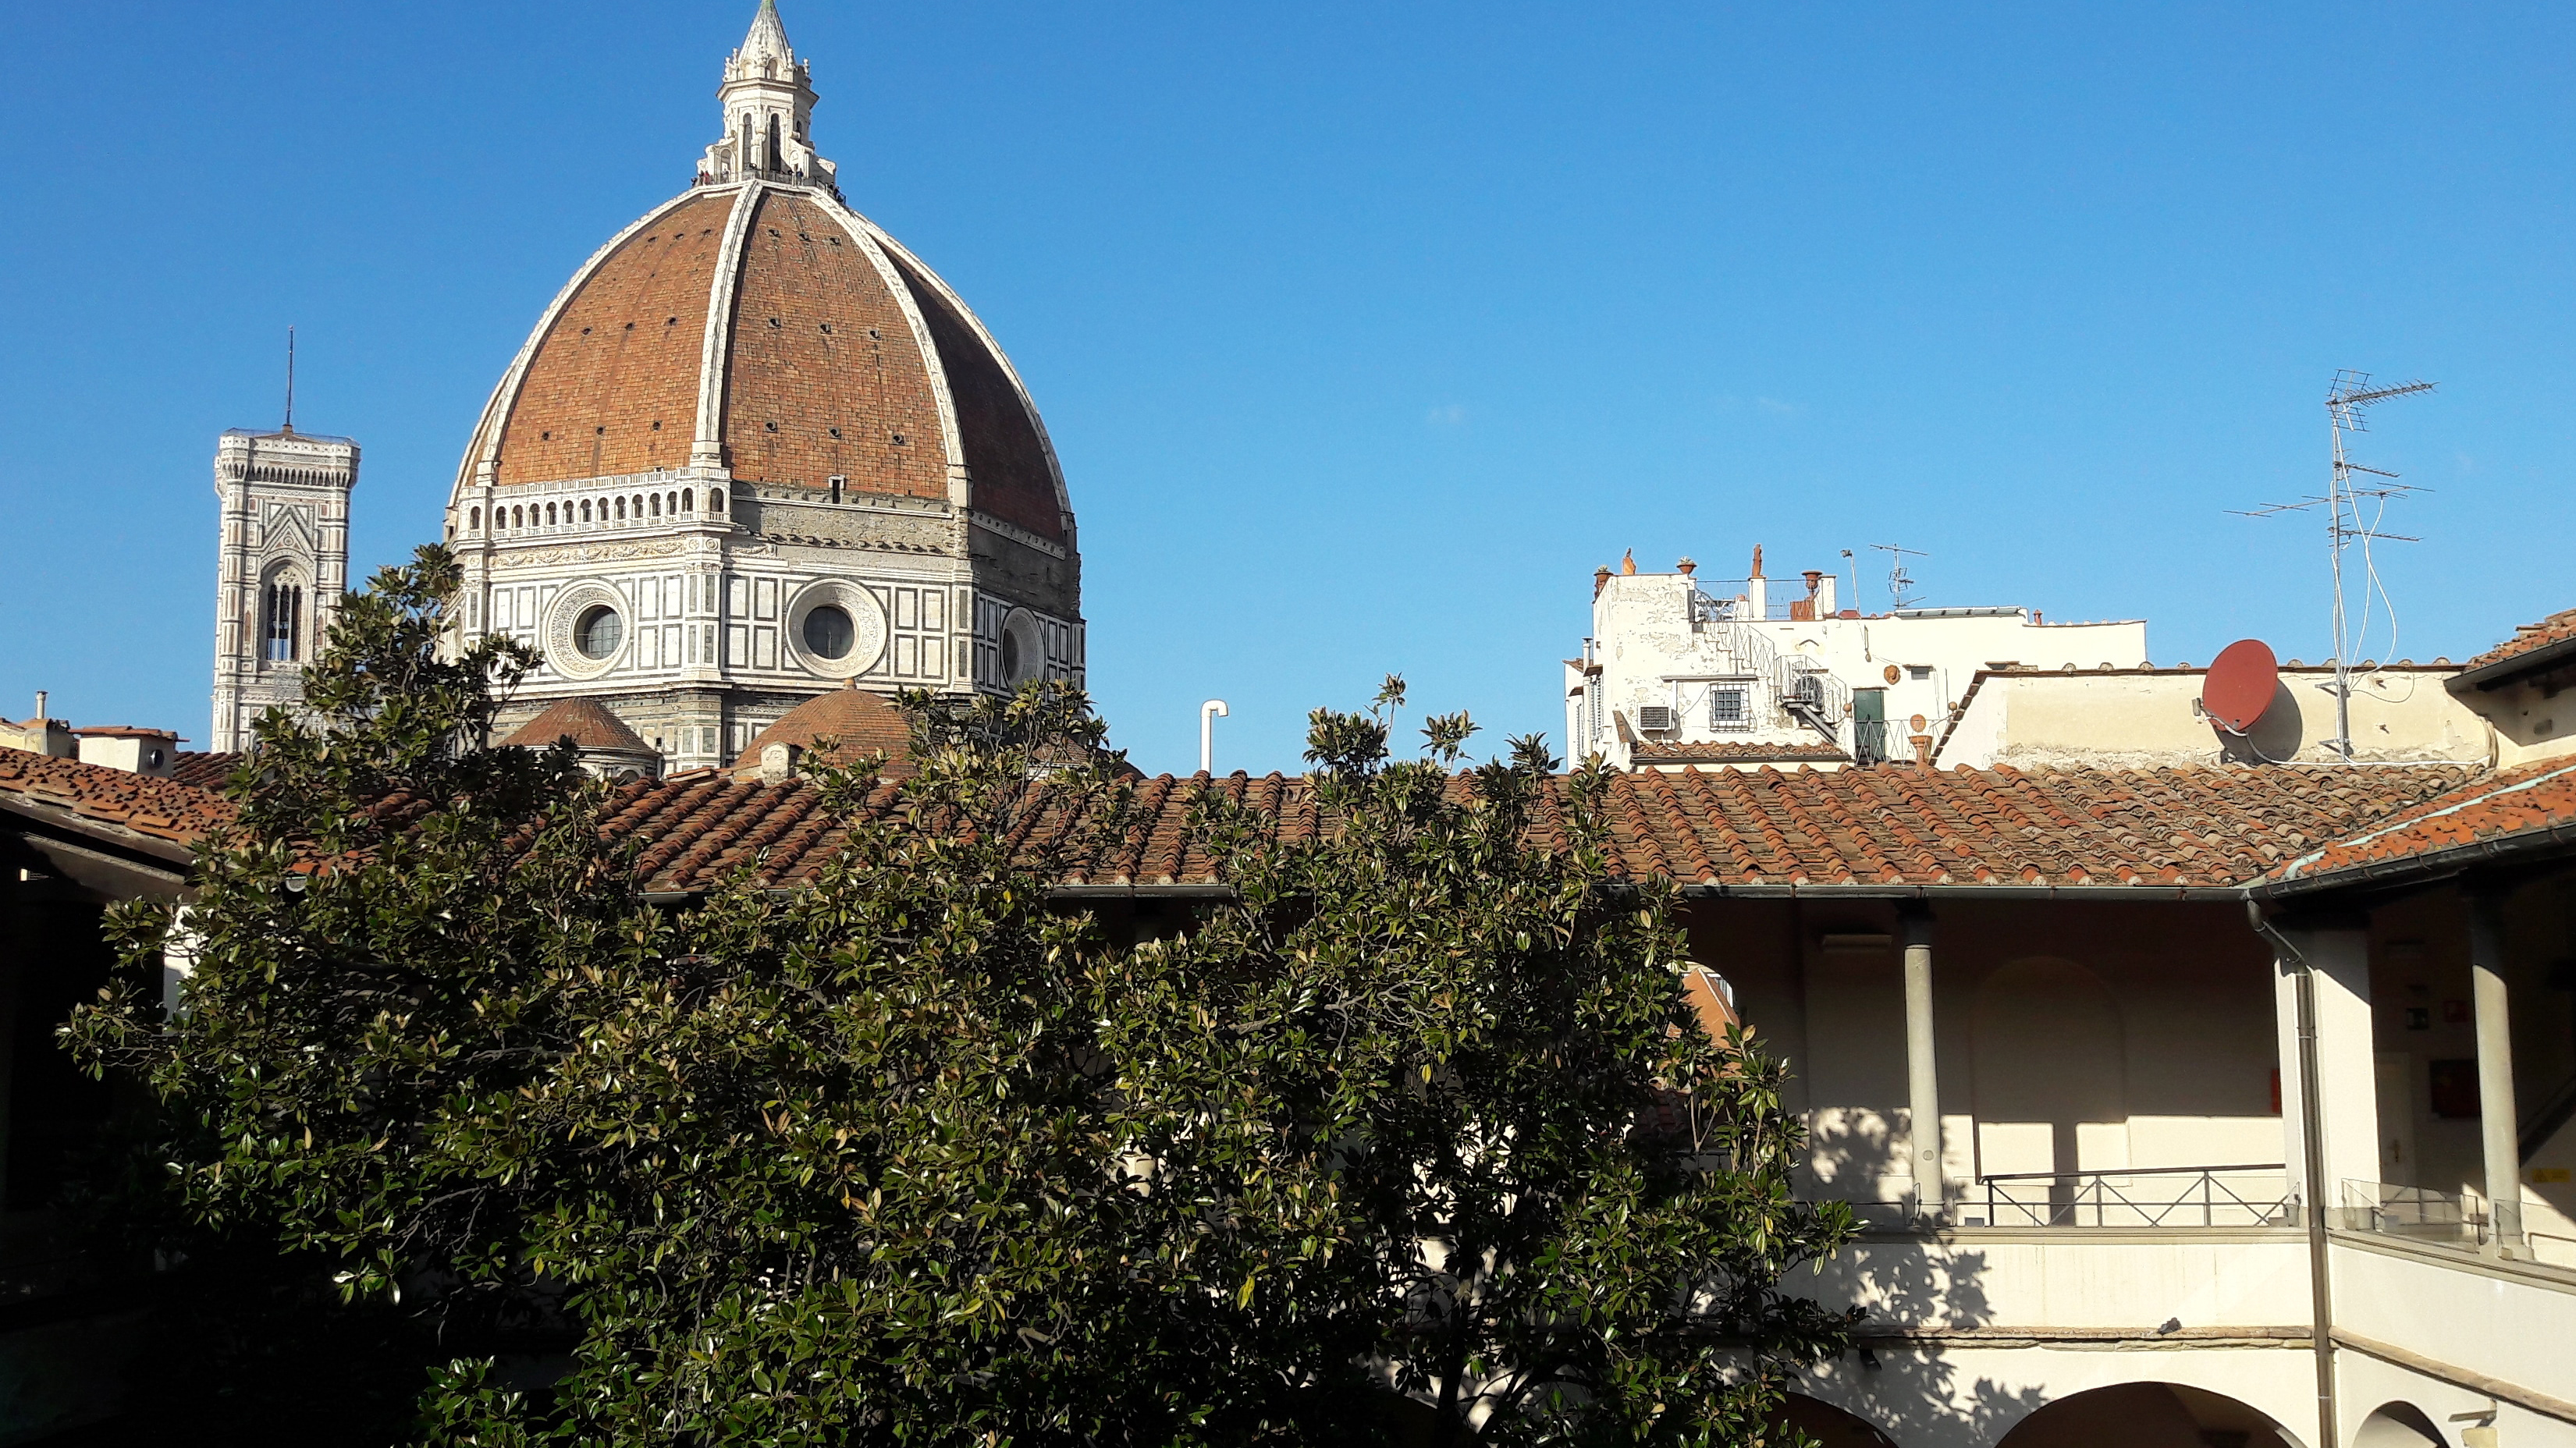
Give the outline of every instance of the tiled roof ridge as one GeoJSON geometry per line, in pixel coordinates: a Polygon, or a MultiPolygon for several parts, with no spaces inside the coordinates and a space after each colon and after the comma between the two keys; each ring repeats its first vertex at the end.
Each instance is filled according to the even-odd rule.
{"type": "Polygon", "coordinates": [[[2576,607],[2557,611],[2535,622],[2517,625],[2514,634],[2486,651],[2468,660],[2464,670],[2472,674],[2554,645],[2576,640],[2576,607]]]}
{"type": "MultiPolygon", "coordinates": [[[[1610,775],[1603,822],[1612,868],[1632,878],[1659,874],[1687,887],[1730,889],[2122,885],[2225,890],[2250,885],[2295,859],[2304,878],[2328,841],[2367,842],[2444,796],[2466,805],[2505,782],[2454,766],[2195,765],[2140,769],[1693,770],[1610,775]]],[[[710,771],[659,783],[631,782],[611,790],[600,815],[604,834],[633,842],[637,877],[657,896],[703,892],[745,866],[771,889],[812,879],[844,829],[822,806],[823,792],[808,779],[761,784],[710,771]]],[[[1189,823],[1202,798],[1228,801],[1250,812],[1255,839],[1288,846],[1319,841],[1335,827],[1302,776],[1161,776],[1126,785],[1129,815],[1091,823],[1040,800],[1018,823],[1018,839],[1031,855],[1062,860],[1062,885],[1144,888],[1214,884],[1220,867],[1189,823]]],[[[233,813],[230,802],[203,788],[14,751],[0,751],[0,794],[185,842],[233,813]]],[[[1536,848],[1567,848],[1570,779],[1559,775],[1533,804],[1527,837],[1536,848]]],[[[884,819],[900,806],[899,784],[882,779],[859,802],[861,819],[884,819]]]]}
{"type": "Polygon", "coordinates": [[[0,795],[17,794],[39,805],[170,843],[187,845],[231,818],[234,807],[219,794],[194,784],[10,748],[0,748],[0,795]]]}
{"type": "Polygon", "coordinates": [[[2428,828],[2436,821],[2466,817],[2472,810],[2489,809],[2518,795],[2532,795],[2553,785],[2576,785],[2576,760],[2556,759],[2489,775],[2435,798],[2401,810],[2363,831],[2335,838],[2278,866],[2265,877],[2265,883],[2279,885],[2317,878],[2370,862],[2372,847],[2412,833],[2428,838],[2425,849],[2386,851],[2380,858],[2437,854],[2461,844],[2480,842],[2576,824],[2576,809],[2563,807],[2547,812],[2542,821],[2523,828],[2486,830],[2469,825],[2470,841],[2447,840],[2428,828]],[[2315,867],[2336,856],[2347,857],[2351,863],[2320,870],[2315,867]]]}

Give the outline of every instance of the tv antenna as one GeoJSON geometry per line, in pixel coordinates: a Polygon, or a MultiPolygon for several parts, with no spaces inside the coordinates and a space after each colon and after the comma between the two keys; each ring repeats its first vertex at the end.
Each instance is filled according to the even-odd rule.
{"type": "Polygon", "coordinates": [[[2351,657],[2366,639],[2373,592],[2389,613],[2392,647],[2395,633],[2394,606],[2377,574],[2370,547],[2376,541],[2421,541],[2418,537],[2385,533],[2378,527],[2390,502],[2399,497],[2431,490],[2396,482],[2399,475],[2351,461],[2346,436],[2368,431],[2366,409],[2386,401],[2433,391],[2438,384],[2420,380],[2374,387],[2368,373],[2343,368],[2334,375],[2325,404],[2329,408],[2332,450],[2329,494],[2310,495],[2297,502],[2267,504],[2253,510],[2231,510],[2239,515],[2258,518],[2325,507],[2329,514],[2328,537],[2332,581],[2333,681],[2326,687],[2336,701],[2336,736],[2327,742],[2346,764],[2354,758],[2350,727],[2351,657]],[[2356,541],[2361,544],[2364,579],[2362,619],[2358,630],[2349,630],[2344,568],[2346,548],[2356,541]],[[2354,474],[2366,474],[2382,482],[2357,485],[2354,474]]]}
{"type": "Polygon", "coordinates": [[[294,324],[288,326],[284,419],[282,431],[292,434],[292,418],[294,395],[295,352],[296,348],[294,324]]]}
{"type": "Polygon", "coordinates": [[[1928,552],[1890,544],[1868,545],[1874,550],[1889,553],[1891,566],[1887,581],[1893,610],[1914,606],[1920,599],[1908,596],[1918,583],[1907,571],[1906,558],[1928,558],[1928,552]]]}

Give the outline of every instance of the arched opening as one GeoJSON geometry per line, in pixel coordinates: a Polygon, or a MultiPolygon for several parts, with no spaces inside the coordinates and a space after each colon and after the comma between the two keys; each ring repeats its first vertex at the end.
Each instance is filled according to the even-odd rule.
{"type": "Polygon", "coordinates": [[[592,522],[591,500],[585,499],[579,502],[579,521],[585,524],[592,522]]]}
{"type": "Polygon", "coordinates": [[[694,489],[683,489],[680,495],[680,510],[684,514],[694,514],[694,489]]]}
{"type": "Polygon", "coordinates": [[[274,572],[267,576],[262,587],[261,640],[261,659],[270,664],[292,663],[300,659],[304,616],[304,593],[299,577],[291,572],[274,572]]]}
{"type": "Polygon", "coordinates": [[[2074,961],[2044,957],[2015,961],[1990,974],[1979,989],[1972,1025],[1973,1104],[1977,1137],[1977,1172],[1981,1178],[2021,1178],[1991,1185],[2000,1225],[2048,1225],[2069,1211],[2074,1183],[2047,1179],[2082,1172],[2114,1171],[2129,1166],[2124,1031],[2117,1005],[2101,979],[2074,961]]]}
{"type": "Polygon", "coordinates": [[[622,522],[626,521],[627,515],[627,507],[625,497],[616,498],[614,507],[615,521],[622,522]]]}
{"type": "Polygon", "coordinates": [[[2428,1415],[2411,1404],[2392,1401],[2375,1410],[2361,1425],[2353,1441],[2355,1448],[2443,1448],[2447,1441],[2428,1415]]]}
{"type": "Polygon", "coordinates": [[[649,509],[651,516],[658,518],[660,514],[660,500],[657,494],[649,499],[649,509]]]}
{"type": "Polygon", "coordinates": [[[547,503],[544,509],[544,521],[547,528],[557,526],[557,505],[553,503],[547,503]]]}
{"type": "Polygon", "coordinates": [[[518,507],[514,507],[509,510],[510,520],[508,526],[514,530],[524,526],[524,517],[523,510],[518,507]]]}
{"type": "Polygon", "coordinates": [[[774,173],[783,170],[783,157],[780,142],[779,117],[774,113],[768,117],[765,161],[765,168],[774,173]]]}
{"type": "Polygon", "coordinates": [[[712,489],[710,495],[710,509],[712,513],[721,514],[726,511],[726,492],[721,489],[712,489]]]}
{"type": "Polygon", "coordinates": [[[1768,1422],[1772,1432],[1793,1428],[1813,1439],[1822,1448],[1897,1448],[1893,1440],[1869,1422],[1844,1410],[1802,1394],[1790,1393],[1768,1422]]]}
{"type": "Polygon", "coordinates": [[[469,510],[469,533],[479,534],[482,527],[482,513],[478,507],[469,510]]]}
{"type": "Polygon", "coordinates": [[[2297,1440],[2265,1414],[2231,1397],[2178,1384],[2149,1382],[2112,1385],[2079,1393],[2037,1409],[2003,1437],[1998,1448],[2301,1448],[2297,1440]]]}

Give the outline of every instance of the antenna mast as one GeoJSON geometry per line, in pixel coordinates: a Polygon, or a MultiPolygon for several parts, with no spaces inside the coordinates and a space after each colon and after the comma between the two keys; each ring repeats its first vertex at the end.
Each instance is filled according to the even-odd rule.
{"type": "Polygon", "coordinates": [[[2348,632],[2344,556],[2348,544],[2360,539],[2366,559],[2373,540],[2421,541],[2414,537],[2379,532],[2377,522],[2391,498],[2430,490],[2396,482],[2397,474],[2355,463],[2348,456],[2346,435],[2368,431],[2365,409],[2388,400],[2434,391],[2436,383],[2418,380],[2373,388],[2368,373],[2343,368],[2334,375],[2325,404],[2329,408],[2332,446],[2329,494],[2291,503],[2268,504],[2254,510],[2236,510],[2239,516],[2260,517],[2325,507],[2329,514],[2328,538],[2332,580],[2333,682],[2327,686],[2336,701],[2336,736],[2328,742],[2346,764],[2353,760],[2349,707],[2351,692],[2351,656],[2359,641],[2348,632]],[[2374,486],[2354,486],[2356,472],[2389,481],[2374,486]],[[2364,498],[2379,504],[2367,522],[2360,516],[2364,498]]]}
{"type": "Polygon", "coordinates": [[[290,324],[288,332],[284,418],[282,431],[291,434],[294,393],[295,353],[295,326],[290,324]]]}
{"type": "Polygon", "coordinates": [[[1907,572],[1906,561],[1907,557],[1928,558],[1927,552],[1890,544],[1869,545],[1874,550],[1887,552],[1890,556],[1891,567],[1888,577],[1888,585],[1891,601],[1891,610],[1910,607],[1920,600],[1906,595],[1916,586],[1916,580],[1907,572]]]}

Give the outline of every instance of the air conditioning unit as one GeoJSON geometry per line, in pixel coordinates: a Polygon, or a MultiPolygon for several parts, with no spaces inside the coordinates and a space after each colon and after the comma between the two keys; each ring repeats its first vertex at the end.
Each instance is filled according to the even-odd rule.
{"type": "Polygon", "coordinates": [[[1643,705],[1638,708],[1637,715],[1638,726],[1641,731],[1652,733],[1669,732],[1676,728],[1675,712],[1671,707],[1660,705],[1643,705]]]}

